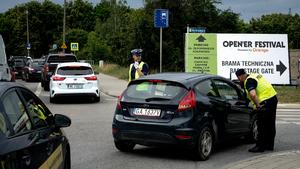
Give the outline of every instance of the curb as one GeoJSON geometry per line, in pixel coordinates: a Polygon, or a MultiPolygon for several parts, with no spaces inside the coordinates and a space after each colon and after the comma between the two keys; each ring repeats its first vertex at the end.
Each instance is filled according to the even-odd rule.
{"type": "MultiPolygon", "coordinates": [[[[285,150],[287,151],[282,151],[276,152],[260,155],[242,160],[223,166],[217,169],[233,169],[231,168],[238,169],[242,169],[246,167],[249,168],[267,168],[265,169],[289,168],[283,164],[286,164],[283,162],[281,162],[282,166],[279,166],[275,163],[278,162],[278,158],[289,159],[291,160],[285,162],[291,164],[292,162],[296,165],[294,166],[299,166],[300,163],[298,159],[299,159],[300,155],[300,150],[285,150]],[[270,163],[266,163],[267,160],[270,163]],[[295,157],[295,158],[292,157],[296,156],[295,157]],[[252,164],[253,166],[253,167],[251,166],[252,164]]],[[[284,161],[286,160],[281,160],[284,161]]]]}

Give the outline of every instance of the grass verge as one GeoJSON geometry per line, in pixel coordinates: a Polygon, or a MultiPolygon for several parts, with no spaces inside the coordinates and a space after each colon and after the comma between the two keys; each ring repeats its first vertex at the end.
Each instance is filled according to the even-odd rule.
{"type": "MultiPolygon", "coordinates": [[[[282,86],[274,86],[275,89],[278,94],[277,93],[278,102],[281,103],[287,103],[300,104],[300,87],[282,86]]],[[[112,64],[106,63],[104,63],[103,67],[99,68],[98,64],[94,66],[94,70],[104,74],[118,78],[124,80],[128,81],[129,75],[128,74],[129,65],[128,67],[124,67],[112,64]]]]}

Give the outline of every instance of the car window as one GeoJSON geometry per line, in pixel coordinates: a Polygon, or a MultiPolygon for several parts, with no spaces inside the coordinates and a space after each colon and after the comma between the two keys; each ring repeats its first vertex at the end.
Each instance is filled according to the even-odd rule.
{"type": "Polygon", "coordinates": [[[28,113],[24,105],[21,101],[19,97],[16,93],[15,91],[14,91],[10,93],[4,98],[2,102],[4,107],[4,109],[13,127],[14,132],[16,133],[20,133],[32,129],[32,125],[29,119],[28,113]]]}
{"type": "Polygon", "coordinates": [[[6,117],[4,113],[5,113],[3,105],[0,103],[0,129],[6,137],[10,136],[10,132],[8,124],[9,124],[8,121],[9,120],[4,117],[6,117]]]}
{"type": "Polygon", "coordinates": [[[205,80],[200,82],[196,84],[194,88],[201,94],[205,96],[215,97],[219,97],[219,96],[215,90],[214,90],[212,82],[209,78],[208,80],[205,80]]]}
{"type": "Polygon", "coordinates": [[[239,99],[238,94],[238,92],[231,86],[227,83],[223,81],[218,80],[214,80],[214,82],[218,91],[222,98],[227,99],[232,99],[237,100],[239,99]]]}
{"type": "Polygon", "coordinates": [[[159,82],[145,81],[147,82],[142,82],[132,83],[127,89],[125,94],[129,97],[134,98],[140,99],[157,98],[168,99],[172,99],[179,96],[182,91],[186,91],[188,89],[186,89],[179,84],[174,82],[169,82],[157,81],[159,82]]]}
{"type": "Polygon", "coordinates": [[[62,75],[84,75],[93,74],[93,71],[91,67],[81,66],[68,66],[66,67],[62,67],[58,68],[57,73],[57,74],[62,75]]]}
{"type": "Polygon", "coordinates": [[[26,101],[28,107],[33,118],[33,120],[37,128],[43,127],[48,125],[47,119],[46,118],[48,117],[48,113],[46,112],[46,108],[42,106],[42,105],[39,100],[34,97],[34,96],[27,92],[23,90],[21,90],[21,93],[26,101]]]}
{"type": "Polygon", "coordinates": [[[48,58],[48,63],[53,63],[68,62],[77,62],[77,60],[75,56],[62,56],[64,57],[60,56],[52,56],[48,58]]]}
{"type": "Polygon", "coordinates": [[[16,61],[15,62],[15,66],[24,66],[24,63],[20,60],[21,61],[18,60],[16,61]]]}

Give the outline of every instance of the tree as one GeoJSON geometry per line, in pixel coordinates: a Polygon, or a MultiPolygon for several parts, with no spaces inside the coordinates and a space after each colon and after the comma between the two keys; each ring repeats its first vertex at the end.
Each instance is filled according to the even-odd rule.
{"type": "MultiPolygon", "coordinates": [[[[70,47],[71,49],[71,43],[79,43],[79,50],[84,49],[86,42],[87,44],[88,34],[90,34],[86,31],[81,29],[70,29],[66,31],[65,39],[65,43],[68,49],[66,49],[65,53],[69,53],[71,52],[70,47]]],[[[63,34],[60,39],[56,40],[55,43],[59,47],[63,45],[63,34]]]]}

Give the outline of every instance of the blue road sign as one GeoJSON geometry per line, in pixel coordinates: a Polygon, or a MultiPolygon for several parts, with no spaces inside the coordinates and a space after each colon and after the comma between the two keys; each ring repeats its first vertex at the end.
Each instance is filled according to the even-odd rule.
{"type": "Polygon", "coordinates": [[[57,44],[53,44],[53,49],[57,49],[57,44]]]}
{"type": "Polygon", "coordinates": [[[30,49],[30,43],[27,43],[27,49],[30,49]]]}
{"type": "Polygon", "coordinates": [[[189,32],[204,33],[205,33],[205,29],[200,29],[191,28],[190,27],[189,32]]]}
{"type": "Polygon", "coordinates": [[[155,9],[155,27],[169,27],[169,10],[163,9],[155,9]]]}

